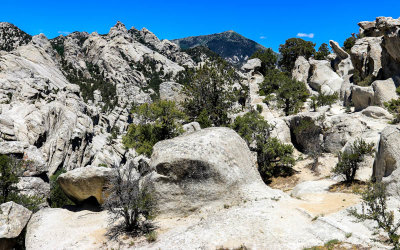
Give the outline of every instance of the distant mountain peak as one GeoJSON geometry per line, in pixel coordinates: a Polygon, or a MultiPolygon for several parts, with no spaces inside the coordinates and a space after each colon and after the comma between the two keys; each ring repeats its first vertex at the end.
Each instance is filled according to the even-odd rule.
{"type": "Polygon", "coordinates": [[[19,28],[12,24],[7,22],[0,22],[0,50],[11,51],[20,46],[27,44],[32,38],[32,36],[19,29],[19,28]]]}
{"type": "Polygon", "coordinates": [[[265,47],[251,40],[232,30],[222,32],[208,35],[195,36],[172,40],[170,40],[178,45],[183,49],[187,49],[192,48],[199,46],[203,46],[208,48],[222,57],[229,62],[235,65],[240,66],[258,49],[266,49],[265,47]]]}

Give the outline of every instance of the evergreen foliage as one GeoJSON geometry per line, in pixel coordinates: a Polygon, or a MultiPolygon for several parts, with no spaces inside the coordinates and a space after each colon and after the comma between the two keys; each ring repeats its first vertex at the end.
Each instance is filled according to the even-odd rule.
{"type": "Polygon", "coordinates": [[[254,53],[250,58],[250,59],[257,58],[261,60],[261,72],[264,76],[265,75],[267,71],[275,68],[277,63],[277,57],[276,53],[271,50],[273,49],[268,48],[266,49],[260,49],[255,52],[254,53]]]}
{"type": "Polygon", "coordinates": [[[184,113],[177,109],[175,102],[171,101],[159,100],[151,104],[146,103],[132,109],[133,116],[139,120],[139,124],[132,123],[129,127],[127,133],[123,138],[123,144],[128,148],[135,148],[139,154],[144,154],[148,156],[151,156],[153,145],[159,141],[172,138],[177,136],[183,132],[181,122],[187,118],[184,113]]]}
{"type": "Polygon", "coordinates": [[[67,171],[64,169],[58,169],[50,178],[50,196],[49,203],[50,207],[55,208],[61,208],[68,205],[73,205],[75,204],[72,200],[68,198],[61,188],[57,181],[58,176],[59,176],[67,171]]]}
{"type": "Polygon", "coordinates": [[[156,213],[157,204],[152,191],[150,181],[146,178],[142,183],[135,175],[134,164],[128,164],[128,166],[122,169],[115,169],[115,174],[111,179],[106,193],[110,194],[105,199],[103,206],[102,204],[103,209],[107,210],[111,216],[110,220],[112,228],[108,231],[108,235],[113,238],[123,233],[127,233],[132,235],[137,236],[151,232],[154,228],[151,220],[155,217],[156,213]],[[119,224],[115,225],[116,222],[119,222],[120,218],[123,218],[123,222],[119,224]]]}
{"type": "Polygon", "coordinates": [[[367,143],[362,139],[357,139],[351,146],[348,151],[340,152],[338,156],[339,161],[335,167],[332,171],[335,175],[339,175],[344,177],[347,183],[351,183],[355,180],[356,173],[359,168],[359,164],[363,161],[366,155],[372,155],[374,148],[374,143],[367,143]]]}
{"type": "Polygon", "coordinates": [[[303,56],[307,59],[314,55],[315,51],[315,43],[309,42],[311,41],[306,41],[300,38],[291,38],[287,40],[286,40],[285,44],[281,45],[280,44],[279,51],[282,57],[281,58],[279,62],[279,66],[284,70],[288,72],[291,72],[294,66],[295,62],[299,56],[303,56]]]}
{"type": "Polygon", "coordinates": [[[191,76],[192,81],[185,85],[184,86],[183,93],[188,97],[183,104],[185,112],[192,121],[197,121],[201,114],[201,120],[209,120],[213,126],[224,126],[229,125],[230,121],[228,117],[228,112],[233,111],[234,101],[238,101],[239,91],[233,88],[234,83],[239,81],[239,77],[235,71],[227,62],[221,60],[217,62],[206,62],[204,65],[194,72],[193,76],[191,76]]]}
{"type": "Polygon", "coordinates": [[[311,98],[311,107],[313,108],[314,112],[316,112],[318,107],[324,106],[327,105],[331,106],[333,104],[339,99],[339,96],[337,92],[333,93],[335,94],[328,95],[330,94],[325,94],[320,91],[318,91],[318,95],[313,95],[311,98]]]}
{"type": "Polygon", "coordinates": [[[41,198],[34,196],[29,196],[21,194],[18,190],[16,186],[26,167],[31,162],[16,159],[16,158],[5,155],[0,155],[0,204],[7,202],[12,201],[21,205],[35,212],[39,209],[39,205],[44,202],[41,198]]]}
{"type": "Polygon", "coordinates": [[[266,100],[267,104],[271,99],[275,99],[279,108],[283,108],[285,115],[293,114],[299,112],[309,95],[306,85],[302,82],[297,81],[293,79],[286,73],[280,71],[276,69],[272,69],[267,71],[265,78],[263,82],[260,86],[260,94],[266,96],[266,100]],[[270,95],[274,93],[276,96],[270,95]]]}
{"type": "Polygon", "coordinates": [[[268,183],[272,177],[283,176],[287,176],[292,174],[295,161],[293,157],[293,147],[282,143],[276,138],[270,136],[272,128],[260,115],[257,111],[251,111],[242,116],[237,117],[231,126],[246,142],[252,150],[257,152],[258,169],[265,183],[268,183]]]}
{"type": "Polygon", "coordinates": [[[356,39],[354,36],[352,36],[348,38],[344,41],[343,47],[346,52],[349,53],[351,52],[351,48],[355,45],[356,39]]]}
{"type": "Polygon", "coordinates": [[[374,235],[378,235],[374,240],[384,243],[392,245],[394,249],[400,249],[400,234],[397,232],[400,227],[400,220],[395,221],[394,211],[389,211],[387,205],[387,191],[386,184],[382,183],[371,183],[366,191],[362,195],[362,209],[360,213],[357,209],[353,208],[349,210],[350,214],[354,216],[359,222],[369,220],[375,222],[374,229],[374,235]],[[381,239],[383,238],[378,236],[382,233],[387,234],[387,238],[381,239]]]}
{"type": "MultiPolygon", "coordinates": [[[[400,98],[396,98],[398,99],[393,99],[389,101],[384,103],[384,105],[388,110],[389,112],[393,114],[394,118],[392,122],[394,124],[396,124],[400,122],[400,98]]],[[[400,88],[399,86],[396,90],[397,95],[399,96],[400,94],[400,88]]]]}
{"type": "Polygon", "coordinates": [[[317,52],[315,53],[314,58],[317,60],[323,60],[327,58],[327,57],[330,53],[328,45],[326,43],[322,43],[317,52]]]}

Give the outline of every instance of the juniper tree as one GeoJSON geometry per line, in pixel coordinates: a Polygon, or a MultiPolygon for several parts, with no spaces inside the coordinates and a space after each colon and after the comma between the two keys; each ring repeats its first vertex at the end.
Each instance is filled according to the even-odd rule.
{"type": "Polygon", "coordinates": [[[137,236],[151,231],[155,228],[151,221],[154,217],[156,212],[156,201],[153,195],[151,185],[151,181],[147,178],[140,179],[135,175],[136,171],[133,164],[128,164],[123,168],[114,168],[115,174],[110,179],[108,187],[104,193],[106,195],[105,200],[102,206],[110,215],[110,225],[112,225],[108,233],[111,238],[115,237],[123,233],[127,233],[137,236]],[[121,218],[123,219],[122,223],[114,225],[121,218]]]}
{"type": "Polygon", "coordinates": [[[362,221],[371,220],[375,222],[374,231],[374,235],[379,235],[379,233],[384,233],[388,236],[385,240],[380,237],[378,237],[374,240],[384,243],[388,243],[392,245],[394,249],[400,249],[400,236],[398,232],[400,225],[400,220],[395,220],[394,212],[389,210],[387,206],[387,193],[386,184],[382,183],[371,183],[362,195],[362,207],[360,212],[354,208],[349,210],[350,215],[355,216],[358,221],[362,221]]]}
{"type": "Polygon", "coordinates": [[[373,143],[367,143],[362,139],[358,139],[350,146],[349,150],[343,152],[339,152],[338,159],[340,160],[332,171],[335,175],[339,175],[344,177],[347,183],[351,183],[355,180],[356,173],[359,168],[360,164],[364,159],[366,155],[370,155],[373,153],[374,145],[373,143]]]}

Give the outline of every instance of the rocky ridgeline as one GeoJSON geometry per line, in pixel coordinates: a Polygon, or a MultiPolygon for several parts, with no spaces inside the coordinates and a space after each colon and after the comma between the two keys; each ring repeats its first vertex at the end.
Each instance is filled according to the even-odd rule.
{"type": "MultiPolygon", "coordinates": [[[[199,62],[167,40],[161,41],[147,29],[128,29],[119,21],[107,34],[76,32],[50,40],[43,35],[30,37],[10,24],[2,23],[0,37],[0,68],[0,153],[13,155],[33,162],[18,183],[18,189],[27,194],[48,198],[50,190],[47,177],[62,168],[69,170],[57,179],[65,193],[77,203],[93,198],[101,205],[104,201],[104,191],[114,172],[102,165],[135,166],[135,177],[152,179],[160,209],[156,222],[159,233],[157,242],[149,243],[140,239],[134,242],[137,249],[195,249],[236,248],[244,245],[252,249],[302,249],[337,239],[353,246],[379,248],[385,247],[372,241],[372,224],[355,222],[345,209],[351,206],[360,207],[359,197],[353,194],[329,193],[328,188],[342,179],[303,175],[302,160],[295,166],[297,179],[293,190],[276,190],[264,184],[258,172],[254,154],[236,132],[228,128],[215,128],[201,129],[197,123],[185,124],[185,135],[156,143],[151,159],[124,148],[121,135],[110,139],[112,131],[124,132],[130,122],[129,111],[132,104],[151,102],[154,94],[168,100],[181,100],[185,97],[179,93],[182,88],[173,78],[188,67],[196,67],[199,62]]],[[[242,85],[247,85],[249,89],[244,112],[262,106],[261,114],[273,127],[272,134],[285,143],[294,145],[299,156],[321,149],[322,153],[319,172],[326,173],[332,162],[336,165],[338,152],[347,150],[357,137],[376,144],[376,157],[366,157],[356,178],[367,181],[372,177],[390,183],[390,192],[396,193],[400,176],[398,143],[400,136],[399,127],[388,123],[394,118],[384,107],[384,103],[397,97],[396,92],[400,52],[400,19],[378,17],[375,22],[360,22],[360,35],[349,54],[334,41],[329,42],[334,53],[325,60],[297,58],[292,75],[296,80],[306,83],[310,93],[339,94],[340,100],[332,106],[323,106],[314,112],[308,102],[302,112],[287,117],[271,103],[267,105],[257,91],[264,78],[259,72],[262,62],[258,59],[249,60],[238,73],[243,77],[242,85]],[[360,86],[354,83],[355,75],[362,79],[372,76],[374,80],[371,86],[360,86]],[[298,130],[307,123],[306,130],[298,130]]],[[[17,204],[10,202],[1,205],[1,210],[9,212],[0,214],[0,242],[5,246],[18,236],[26,226],[26,249],[81,249],[132,248],[132,242],[115,243],[105,237],[108,216],[105,211],[98,212],[78,211],[47,207],[32,215],[17,204]]],[[[390,206],[395,207],[400,203],[398,199],[390,199],[390,206]]]]}

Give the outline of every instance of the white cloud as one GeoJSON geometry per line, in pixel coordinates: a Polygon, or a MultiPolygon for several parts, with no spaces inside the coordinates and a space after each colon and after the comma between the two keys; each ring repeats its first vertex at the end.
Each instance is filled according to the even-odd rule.
{"type": "Polygon", "coordinates": [[[58,31],[58,34],[65,35],[67,35],[71,33],[72,32],[66,31],[58,31]]]}
{"type": "Polygon", "coordinates": [[[266,37],[264,36],[260,36],[260,39],[266,39],[266,37]]]}
{"type": "Polygon", "coordinates": [[[314,33],[308,33],[310,34],[304,33],[299,33],[298,32],[297,37],[303,37],[314,38],[314,33]]]}

